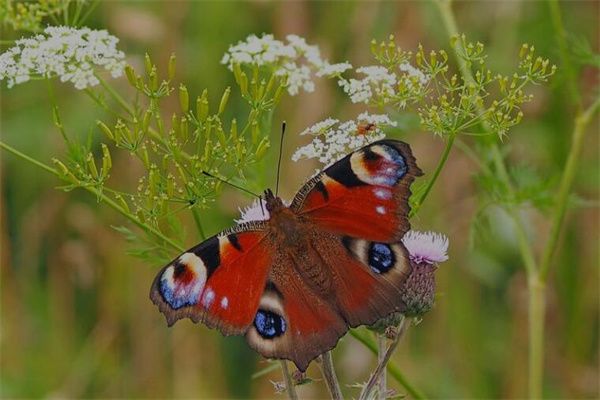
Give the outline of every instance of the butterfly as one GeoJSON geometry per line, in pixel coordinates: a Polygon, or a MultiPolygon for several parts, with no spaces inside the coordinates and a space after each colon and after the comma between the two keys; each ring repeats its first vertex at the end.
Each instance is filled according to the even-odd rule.
{"type": "Polygon", "coordinates": [[[404,282],[411,271],[408,253],[400,239],[411,228],[408,220],[410,187],[416,176],[422,175],[408,144],[394,140],[381,140],[354,151],[316,175],[305,183],[288,206],[269,189],[264,192],[265,216],[257,220],[240,223],[208,239],[184,253],[160,270],[151,287],[150,298],[165,316],[169,326],[184,317],[217,329],[224,335],[244,335],[250,346],[265,357],[292,360],[300,371],[305,371],[314,358],[333,348],[350,327],[373,324],[382,318],[405,309],[401,296],[404,282]]]}

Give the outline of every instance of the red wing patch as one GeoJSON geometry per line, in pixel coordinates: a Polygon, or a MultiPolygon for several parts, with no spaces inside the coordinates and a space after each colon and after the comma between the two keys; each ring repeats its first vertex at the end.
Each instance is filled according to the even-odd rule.
{"type": "Polygon", "coordinates": [[[300,214],[307,217],[320,228],[337,234],[362,238],[374,241],[399,241],[410,226],[408,221],[410,186],[415,177],[422,174],[416,164],[408,145],[400,141],[384,140],[372,144],[347,156],[334,164],[300,190],[290,207],[300,214]]]}
{"type": "Polygon", "coordinates": [[[226,233],[212,237],[184,253],[160,271],[151,288],[150,297],[164,315],[170,325],[179,319],[188,317],[195,322],[204,322],[210,327],[215,327],[225,334],[242,334],[252,322],[258,306],[272,262],[272,256],[266,244],[264,231],[249,231],[236,233],[226,233]]]}

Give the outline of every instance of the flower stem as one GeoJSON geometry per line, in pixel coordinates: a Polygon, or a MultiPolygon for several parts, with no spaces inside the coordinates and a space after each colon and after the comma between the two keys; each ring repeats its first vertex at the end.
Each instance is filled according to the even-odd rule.
{"type": "MultiPolygon", "coordinates": [[[[378,358],[378,365],[385,363],[385,357],[387,345],[387,337],[383,334],[377,334],[378,358]]],[[[378,381],[378,400],[386,400],[387,386],[386,371],[383,371],[380,375],[378,381]]]]}
{"type": "MultiPolygon", "coordinates": [[[[391,377],[399,383],[407,392],[412,397],[419,400],[427,398],[422,392],[411,384],[401,371],[399,367],[392,361],[388,361],[386,368],[391,377]]],[[[364,345],[368,349],[373,353],[377,355],[377,346],[375,342],[355,329],[351,329],[350,334],[364,345]]]]}
{"type": "MultiPolygon", "coordinates": [[[[96,197],[121,214],[143,230],[153,235],[162,240],[167,244],[179,251],[185,250],[181,246],[171,239],[167,237],[155,228],[142,222],[134,215],[125,210],[117,203],[96,188],[91,186],[82,186],[80,187],[95,195],[96,197]]],[[[1,148],[37,166],[54,175],[60,178],[61,176],[59,172],[55,169],[21,152],[0,140],[0,148],[1,148]]]]}
{"type": "Polygon", "coordinates": [[[530,276],[528,280],[529,304],[528,303],[529,319],[529,383],[529,399],[541,399],[543,394],[542,390],[543,384],[543,364],[544,354],[543,350],[544,342],[544,327],[545,305],[545,284],[540,280],[538,276],[530,276]]]}
{"type": "Polygon", "coordinates": [[[600,106],[600,97],[598,97],[586,110],[576,117],[574,130],[572,136],[572,143],[561,180],[557,197],[556,207],[553,215],[549,239],[544,248],[540,264],[540,279],[544,282],[546,281],[552,258],[557,244],[567,207],[570,190],[574,179],[586,129],[593,116],[600,106]]]}
{"type": "Polygon", "coordinates": [[[448,158],[454,142],[455,138],[455,134],[453,132],[449,137],[447,142],[443,153],[440,159],[432,177],[429,181],[425,189],[416,201],[412,210],[410,211],[409,218],[411,218],[417,214],[420,208],[424,201],[427,197],[440,174],[448,158]]]}
{"type": "Polygon", "coordinates": [[[99,75],[95,74],[101,85],[113,98],[129,115],[134,116],[135,114],[133,110],[129,105],[118,92],[114,89],[99,75]]]}
{"type": "Polygon", "coordinates": [[[336,375],[333,363],[331,352],[327,350],[321,357],[322,362],[321,367],[322,373],[328,388],[330,395],[333,400],[339,400],[343,399],[339,382],[336,375]]]}
{"type": "MultiPolygon", "coordinates": [[[[402,318],[397,328],[396,336],[383,355],[376,368],[360,395],[359,400],[366,400],[370,398],[372,392],[378,383],[380,376],[384,375],[386,366],[389,360],[399,343],[406,329],[405,318],[402,318]]],[[[385,389],[383,393],[378,393],[378,399],[386,398],[385,389]]]]}
{"type": "Polygon", "coordinates": [[[295,388],[287,363],[288,362],[284,360],[280,360],[280,363],[285,382],[286,388],[287,393],[290,400],[298,400],[298,396],[296,392],[295,388]]]}

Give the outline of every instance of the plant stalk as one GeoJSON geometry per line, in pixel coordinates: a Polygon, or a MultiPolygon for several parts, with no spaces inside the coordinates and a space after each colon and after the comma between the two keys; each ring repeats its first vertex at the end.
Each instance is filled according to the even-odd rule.
{"type": "MultiPolygon", "coordinates": [[[[358,400],[366,400],[370,398],[372,392],[377,385],[378,382],[381,375],[383,375],[387,364],[389,360],[399,343],[406,329],[405,318],[403,318],[400,322],[397,328],[398,330],[394,339],[385,352],[381,360],[378,364],[375,370],[371,376],[368,382],[363,389],[358,400]]],[[[379,393],[377,397],[385,399],[386,395],[384,390],[384,393],[379,393]]]]}
{"type": "Polygon", "coordinates": [[[342,400],[343,398],[341,391],[340,385],[335,371],[332,358],[331,351],[328,351],[321,355],[321,368],[323,376],[328,388],[332,400],[342,400]]]}
{"type": "MultiPolygon", "coordinates": [[[[377,334],[378,356],[378,365],[385,363],[385,357],[387,345],[387,337],[383,334],[377,334]]],[[[378,381],[378,400],[386,400],[387,386],[386,371],[384,370],[380,375],[378,381]]]]}
{"type": "Polygon", "coordinates": [[[540,264],[540,278],[542,282],[546,281],[552,258],[556,249],[568,204],[569,195],[576,172],[580,154],[583,144],[583,139],[588,125],[596,112],[600,106],[600,96],[592,104],[575,119],[575,125],[572,137],[572,143],[561,180],[557,197],[556,207],[553,214],[549,238],[544,248],[540,264]]]}
{"type": "Polygon", "coordinates": [[[529,385],[528,387],[530,399],[541,399],[543,394],[542,387],[543,387],[544,355],[543,349],[544,345],[544,327],[545,305],[545,284],[540,280],[538,276],[530,276],[528,280],[529,304],[528,303],[529,317],[529,360],[528,364],[529,368],[529,385]]]}
{"type": "Polygon", "coordinates": [[[298,397],[293,380],[292,380],[290,372],[286,360],[280,360],[281,367],[284,378],[287,393],[290,400],[298,400],[298,397]]]}
{"type": "MultiPolygon", "coordinates": [[[[399,383],[413,399],[422,400],[427,399],[427,398],[421,391],[412,385],[404,375],[398,366],[392,361],[388,361],[386,368],[391,377],[399,383]]],[[[365,335],[361,334],[357,329],[351,329],[350,334],[374,354],[377,354],[378,349],[374,341],[365,335]]]]}
{"type": "Polygon", "coordinates": [[[416,201],[413,208],[409,214],[409,218],[411,218],[417,214],[422,204],[427,197],[438,178],[448,158],[454,142],[456,136],[455,134],[451,134],[448,139],[443,153],[440,159],[432,177],[429,181],[425,189],[416,201]]]}
{"type": "MultiPolygon", "coordinates": [[[[82,188],[95,195],[99,199],[124,216],[136,225],[143,230],[152,234],[180,252],[184,250],[182,247],[171,239],[167,237],[155,228],[140,221],[132,214],[128,212],[117,203],[97,189],[91,186],[79,186],[82,188]]],[[[5,150],[31,163],[60,178],[61,176],[57,170],[21,152],[0,140],[0,148],[5,150]]]]}

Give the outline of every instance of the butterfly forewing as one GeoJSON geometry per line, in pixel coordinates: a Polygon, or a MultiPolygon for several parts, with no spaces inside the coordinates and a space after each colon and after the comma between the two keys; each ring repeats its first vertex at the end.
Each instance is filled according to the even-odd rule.
{"type": "Polygon", "coordinates": [[[411,193],[409,187],[415,177],[423,174],[417,165],[408,145],[400,141],[384,140],[374,143],[348,155],[325,170],[307,183],[294,198],[291,208],[311,221],[322,229],[338,234],[375,241],[398,242],[410,227],[408,220],[408,199],[411,193]]]}
{"type": "Polygon", "coordinates": [[[184,253],[160,271],[151,288],[150,297],[164,315],[170,326],[179,319],[188,317],[195,322],[205,322],[208,326],[218,328],[223,334],[243,334],[254,319],[260,298],[263,292],[271,264],[272,255],[265,240],[266,232],[261,230],[246,231],[241,227],[214,236],[184,253]]]}

